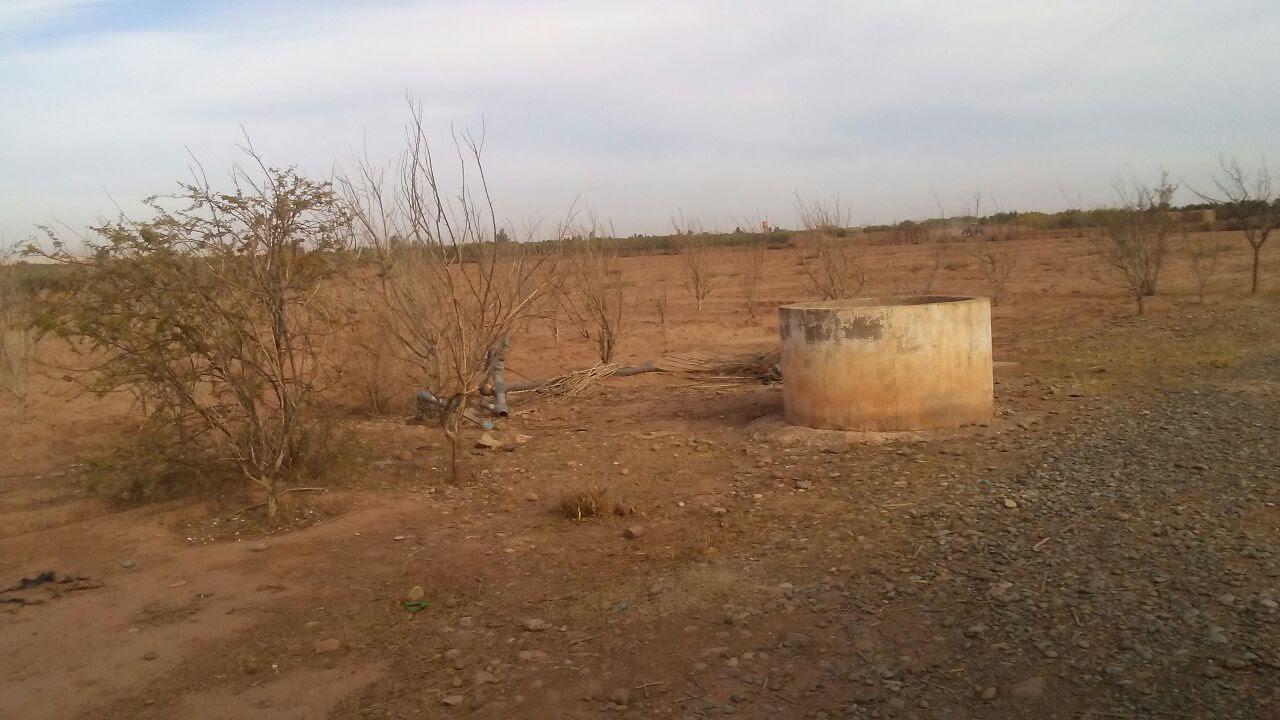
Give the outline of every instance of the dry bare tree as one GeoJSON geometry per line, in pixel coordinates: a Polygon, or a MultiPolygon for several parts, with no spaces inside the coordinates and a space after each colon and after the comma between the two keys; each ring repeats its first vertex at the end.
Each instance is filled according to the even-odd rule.
{"type": "Polygon", "coordinates": [[[940,238],[933,238],[928,254],[928,259],[923,269],[923,276],[917,291],[919,295],[932,295],[937,280],[942,270],[945,261],[946,251],[945,245],[940,238]]]}
{"type": "Polygon", "coordinates": [[[847,237],[849,220],[849,211],[840,205],[839,197],[821,198],[808,202],[796,195],[797,209],[803,230],[804,249],[801,258],[806,289],[824,299],[856,298],[866,284],[867,276],[857,248],[847,237]]]}
{"type": "Polygon", "coordinates": [[[662,335],[665,339],[666,334],[668,311],[669,313],[669,299],[665,283],[659,282],[657,287],[653,292],[650,299],[654,309],[662,335]]]}
{"type": "Polygon", "coordinates": [[[1258,293],[1260,285],[1260,253],[1273,231],[1280,227],[1280,198],[1275,189],[1265,158],[1254,171],[1245,170],[1234,157],[1230,160],[1219,158],[1221,173],[1211,177],[1217,189],[1217,194],[1207,194],[1192,190],[1203,199],[1224,206],[1242,225],[1243,232],[1252,252],[1251,293],[1258,293]]]}
{"type": "Polygon", "coordinates": [[[31,295],[23,286],[19,276],[20,268],[9,261],[15,256],[13,252],[0,252],[0,389],[16,402],[19,421],[25,421],[29,403],[30,379],[37,338],[31,314],[31,295]]]}
{"type": "Polygon", "coordinates": [[[381,318],[399,352],[432,394],[442,399],[441,426],[451,445],[451,476],[457,481],[463,419],[469,403],[475,400],[491,374],[498,350],[517,323],[536,313],[536,304],[555,281],[558,248],[554,242],[533,250],[525,243],[504,241],[511,232],[499,227],[483,164],[484,134],[451,133],[451,151],[458,180],[449,190],[440,177],[428,138],[421,105],[410,100],[410,119],[406,132],[406,146],[389,180],[386,170],[362,158],[339,180],[355,220],[356,242],[370,251],[378,267],[376,304],[381,318]]]}
{"type": "Polygon", "coordinates": [[[713,289],[713,273],[706,239],[701,228],[696,221],[688,220],[681,216],[673,220],[673,225],[676,235],[682,238],[679,245],[681,260],[685,278],[685,285],[695,300],[697,312],[701,312],[705,301],[713,289]]]}
{"type": "Polygon", "coordinates": [[[345,266],[348,217],[329,183],[305,178],[291,169],[271,169],[248,145],[249,167],[235,166],[227,189],[215,189],[201,170],[172,197],[147,200],[153,217],[144,221],[123,219],[94,228],[87,257],[71,252],[53,230],[45,229],[53,248],[32,245],[28,250],[68,266],[67,293],[54,293],[41,304],[41,324],[71,342],[89,364],[84,381],[93,392],[131,392],[156,432],[174,432],[173,442],[200,442],[236,464],[243,476],[265,492],[268,516],[274,516],[286,482],[299,479],[315,424],[310,405],[323,382],[324,357],[336,318],[323,284],[345,266]]]}
{"type": "Polygon", "coordinates": [[[1155,294],[1167,251],[1169,238],[1174,229],[1174,223],[1169,211],[1171,199],[1177,187],[1169,182],[1167,173],[1162,173],[1159,183],[1154,188],[1135,181],[1128,183],[1117,181],[1114,188],[1121,203],[1109,216],[1102,252],[1104,258],[1118,273],[1125,286],[1135,299],[1138,315],[1145,313],[1144,299],[1155,294]]]}
{"type": "Polygon", "coordinates": [[[742,280],[743,298],[750,322],[755,322],[758,317],[758,308],[760,285],[763,275],[765,261],[767,257],[767,249],[764,243],[756,243],[749,246],[742,251],[742,280]]]}
{"type": "Polygon", "coordinates": [[[562,295],[565,314],[596,352],[600,363],[607,364],[612,362],[626,329],[627,311],[625,281],[616,250],[606,246],[595,232],[579,233],[569,241],[565,259],[568,283],[562,295]]]}
{"type": "Polygon", "coordinates": [[[1189,252],[1189,257],[1192,275],[1196,285],[1196,289],[1199,303],[1203,305],[1209,284],[1220,268],[1220,262],[1223,249],[1221,245],[1205,236],[1196,239],[1189,252]]]}
{"type": "Polygon", "coordinates": [[[993,235],[991,239],[983,242],[969,253],[977,262],[987,287],[989,296],[993,305],[999,304],[1000,299],[1005,296],[1009,281],[1017,270],[1021,253],[1016,233],[1009,228],[993,235]]]}
{"type": "Polygon", "coordinates": [[[826,197],[818,196],[809,202],[796,193],[797,212],[803,229],[809,233],[820,233],[837,236],[843,236],[851,223],[851,214],[849,208],[842,204],[838,195],[826,197]]]}

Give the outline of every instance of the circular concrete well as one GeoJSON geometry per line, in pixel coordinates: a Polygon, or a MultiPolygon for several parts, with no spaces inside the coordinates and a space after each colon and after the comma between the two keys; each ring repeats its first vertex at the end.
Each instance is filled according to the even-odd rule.
{"type": "Polygon", "coordinates": [[[989,301],[985,298],[941,296],[912,296],[805,302],[780,307],[784,417],[790,424],[823,429],[869,431],[904,431],[955,427],[989,420],[993,413],[993,375],[989,301]]]}

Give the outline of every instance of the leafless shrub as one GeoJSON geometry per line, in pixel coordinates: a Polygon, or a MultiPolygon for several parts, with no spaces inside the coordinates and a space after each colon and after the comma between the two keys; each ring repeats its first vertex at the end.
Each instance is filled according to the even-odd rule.
{"type": "Polygon", "coordinates": [[[669,311],[669,302],[667,290],[665,284],[660,282],[657,287],[653,292],[650,299],[653,306],[661,332],[665,336],[667,325],[667,319],[669,311]]]}
{"type": "Polygon", "coordinates": [[[601,364],[612,362],[625,331],[628,310],[624,288],[625,283],[617,252],[603,245],[594,233],[588,232],[571,241],[567,254],[568,276],[570,284],[563,294],[563,308],[570,321],[594,348],[601,364]]]}
{"type": "Polygon", "coordinates": [[[1008,284],[1018,266],[1021,252],[1016,235],[1012,230],[995,233],[991,240],[982,243],[970,253],[977,263],[985,281],[992,304],[998,304],[1001,298],[1005,296],[1008,284]]]}
{"type": "Polygon", "coordinates": [[[608,490],[593,485],[593,487],[573,490],[563,493],[556,504],[557,511],[560,516],[570,520],[581,521],[592,518],[621,517],[634,514],[634,508],[624,503],[608,490]]]}
{"type": "Polygon", "coordinates": [[[852,298],[860,294],[866,283],[867,277],[857,249],[846,237],[849,214],[840,204],[838,198],[818,199],[808,203],[797,195],[797,210],[802,223],[805,248],[801,260],[806,289],[824,299],[852,298]]]}
{"type": "Polygon", "coordinates": [[[946,252],[945,244],[939,239],[935,239],[930,246],[926,262],[920,273],[920,283],[918,287],[918,295],[931,295],[944,264],[946,252]]]}
{"type": "Polygon", "coordinates": [[[818,234],[807,237],[807,250],[802,256],[802,267],[807,290],[823,299],[836,299],[858,297],[867,281],[866,272],[857,250],[849,241],[826,235],[818,234]]]}
{"type": "Polygon", "coordinates": [[[742,253],[742,262],[743,268],[741,276],[743,298],[750,322],[755,322],[758,318],[758,308],[760,284],[762,279],[765,261],[767,257],[767,250],[765,245],[761,243],[747,247],[742,253]]]}
{"type": "Polygon", "coordinates": [[[457,482],[462,420],[467,407],[490,377],[497,350],[518,322],[535,314],[535,304],[554,282],[558,251],[532,252],[523,244],[509,241],[510,231],[499,227],[482,160],[484,137],[466,133],[452,136],[459,176],[458,186],[447,192],[442,186],[425,130],[421,105],[412,104],[406,145],[392,183],[386,182],[384,171],[366,160],[357,160],[353,171],[340,181],[356,220],[357,242],[372,251],[379,268],[376,303],[381,319],[404,360],[414,368],[433,394],[446,400],[440,424],[450,441],[452,478],[457,482]]]}
{"type": "Polygon", "coordinates": [[[154,216],[146,221],[121,220],[94,229],[87,258],[71,253],[53,230],[46,230],[53,248],[28,248],[68,267],[70,292],[55,293],[41,303],[41,324],[71,342],[89,364],[84,381],[93,392],[130,392],[148,417],[147,429],[162,434],[168,444],[203,446],[234,462],[242,475],[265,491],[268,515],[274,518],[283,484],[302,475],[316,422],[309,408],[325,380],[323,359],[337,317],[322,284],[345,266],[348,216],[328,183],[306,179],[292,170],[269,169],[249,147],[253,170],[233,169],[230,190],[215,190],[201,172],[173,198],[152,198],[147,202],[154,216]],[[181,202],[181,210],[169,210],[167,199],[181,202]]]}
{"type": "Polygon", "coordinates": [[[680,217],[672,222],[676,233],[683,238],[680,244],[680,255],[684,273],[686,287],[695,299],[697,312],[702,312],[705,300],[713,290],[713,276],[707,244],[700,227],[695,221],[690,221],[680,217]]]}
{"type": "Polygon", "coordinates": [[[391,338],[377,318],[360,318],[349,327],[351,331],[345,338],[352,351],[343,364],[343,368],[359,397],[361,406],[372,415],[387,415],[395,408],[398,399],[402,400],[406,394],[405,374],[397,361],[398,356],[391,338]]]}
{"type": "Polygon", "coordinates": [[[807,201],[797,194],[796,196],[797,210],[802,227],[806,232],[837,236],[844,236],[850,224],[851,215],[849,209],[842,204],[838,196],[824,198],[820,196],[811,201],[807,201]]]}
{"type": "Polygon", "coordinates": [[[18,273],[20,268],[9,263],[13,253],[0,253],[0,388],[16,402],[18,420],[25,420],[29,402],[30,379],[36,344],[36,332],[31,314],[31,296],[21,285],[18,273]]]}
{"type": "Polygon", "coordinates": [[[1205,296],[1209,285],[1213,277],[1219,271],[1221,256],[1224,248],[1219,244],[1205,237],[1199,237],[1189,251],[1189,257],[1192,273],[1195,283],[1199,303],[1204,304],[1205,296]]]}
{"type": "Polygon", "coordinates": [[[1115,188],[1121,203],[1110,216],[1102,252],[1105,259],[1119,274],[1124,284],[1135,299],[1139,316],[1145,312],[1144,299],[1155,294],[1167,251],[1169,237],[1175,226],[1169,213],[1169,204],[1176,187],[1168,182],[1167,173],[1163,173],[1157,186],[1149,187],[1135,181],[1128,184],[1117,182],[1115,188]]]}
{"type": "Polygon", "coordinates": [[[1264,160],[1255,171],[1251,172],[1242,168],[1237,160],[1220,158],[1221,174],[1213,177],[1213,182],[1217,189],[1216,196],[1193,191],[1203,199],[1222,205],[1242,224],[1242,229],[1252,252],[1251,294],[1259,291],[1260,254],[1271,233],[1280,226],[1280,197],[1273,186],[1273,179],[1264,160]]]}

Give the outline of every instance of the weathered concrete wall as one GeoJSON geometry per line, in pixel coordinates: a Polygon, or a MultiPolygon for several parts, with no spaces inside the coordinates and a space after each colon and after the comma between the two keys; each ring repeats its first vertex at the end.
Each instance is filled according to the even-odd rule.
{"type": "Polygon", "coordinates": [[[990,302],[984,298],[922,296],[897,298],[874,298],[803,303],[780,307],[783,391],[786,420],[792,424],[825,429],[892,431],[952,427],[989,420],[994,410],[990,316],[990,302]]]}

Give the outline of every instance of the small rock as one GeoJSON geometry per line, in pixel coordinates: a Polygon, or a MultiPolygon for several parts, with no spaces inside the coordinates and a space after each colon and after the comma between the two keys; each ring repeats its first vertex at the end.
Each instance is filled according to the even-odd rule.
{"type": "Polygon", "coordinates": [[[545,652],[537,650],[521,650],[516,653],[516,658],[523,662],[539,662],[543,661],[547,658],[547,654],[545,652]]]}
{"type": "Polygon", "coordinates": [[[268,546],[265,541],[260,541],[250,546],[250,550],[256,552],[261,552],[267,550],[268,546]]]}
{"type": "Polygon", "coordinates": [[[128,559],[121,562],[120,565],[123,568],[127,569],[135,567],[136,563],[133,559],[128,559]]]}
{"type": "Polygon", "coordinates": [[[726,508],[719,506],[711,506],[711,513],[716,516],[722,516],[727,515],[728,511],[726,508]]]}
{"type": "Polygon", "coordinates": [[[541,632],[550,628],[550,624],[544,620],[536,618],[530,618],[522,621],[521,625],[526,631],[533,632],[541,632]]]}
{"type": "Polygon", "coordinates": [[[1207,678],[1220,678],[1223,674],[1222,669],[1216,666],[1210,665],[1205,667],[1202,671],[1203,676],[1207,678]]]}
{"type": "Polygon", "coordinates": [[[480,670],[473,675],[472,680],[475,685],[495,684],[498,682],[498,678],[493,674],[484,670],[480,670]]]}
{"type": "Polygon", "coordinates": [[[333,653],[339,651],[342,646],[341,640],[334,638],[317,641],[314,644],[314,654],[319,655],[333,653]]]}
{"type": "Polygon", "coordinates": [[[409,462],[413,460],[413,456],[412,451],[407,450],[403,450],[395,453],[394,458],[402,462],[409,462]]]}
{"type": "Polygon", "coordinates": [[[187,580],[179,580],[169,584],[168,587],[172,589],[183,587],[187,584],[187,580]]]}
{"type": "Polygon", "coordinates": [[[992,700],[996,697],[997,693],[997,688],[993,687],[987,687],[981,692],[981,696],[983,700],[992,700]]]}
{"type": "Polygon", "coordinates": [[[812,641],[811,637],[805,634],[797,632],[789,632],[784,635],[783,644],[790,647],[806,648],[810,645],[812,641]]]}
{"type": "Polygon", "coordinates": [[[644,529],[640,526],[629,526],[623,531],[623,536],[628,539],[638,539],[642,534],[644,529]]]}
{"type": "Polygon", "coordinates": [[[154,660],[158,658],[158,653],[153,651],[149,651],[142,655],[142,659],[146,661],[150,661],[154,660]]]}
{"type": "Polygon", "coordinates": [[[456,706],[462,704],[465,698],[461,695],[454,694],[452,695],[447,695],[442,698],[441,703],[446,706],[456,706]]]}
{"type": "Polygon", "coordinates": [[[798,480],[794,482],[796,488],[802,490],[807,490],[812,488],[813,484],[810,480],[798,480]]]}
{"type": "Polygon", "coordinates": [[[410,601],[422,601],[425,597],[425,589],[421,586],[415,586],[407,593],[406,599],[410,601]]]}
{"type": "Polygon", "coordinates": [[[612,702],[618,705],[630,705],[631,691],[626,688],[618,688],[611,692],[608,699],[612,702]]]}
{"type": "Polygon", "coordinates": [[[525,500],[531,502],[536,502],[540,500],[540,496],[535,492],[530,492],[525,495],[525,500]]]}
{"type": "Polygon", "coordinates": [[[489,432],[483,432],[474,445],[478,449],[497,449],[502,447],[502,443],[489,432]]]}
{"type": "Polygon", "coordinates": [[[1046,682],[1045,678],[1041,676],[1034,676],[1009,687],[1008,693],[1010,697],[1017,699],[1030,701],[1040,699],[1043,695],[1045,690],[1046,682]]]}
{"type": "Polygon", "coordinates": [[[1018,503],[1014,500],[1010,498],[1006,498],[1002,501],[1005,508],[1012,509],[1016,509],[1019,507],[1018,503]]]}
{"type": "Polygon", "coordinates": [[[1230,658],[1225,661],[1226,668],[1233,670],[1242,670],[1247,668],[1248,664],[1245,660],[1238,658],[1230,658]]]}

